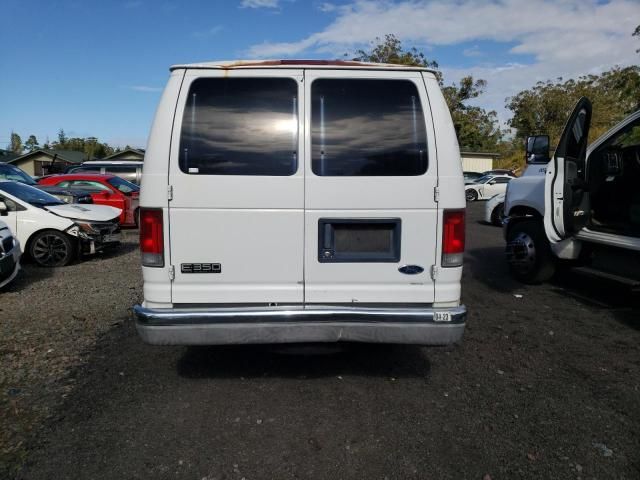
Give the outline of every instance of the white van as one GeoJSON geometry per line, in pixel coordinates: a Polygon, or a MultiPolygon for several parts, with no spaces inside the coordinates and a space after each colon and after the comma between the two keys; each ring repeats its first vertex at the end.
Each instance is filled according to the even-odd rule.
{"type": "Polygon", "coordinates": [[[353,341],[439,345],[457,342],[464,332],[466,309],[460,304],[465,204],[463,176],[454,126],[434,73],[424,68],[354,62],[272,61],[194,64],[173,66],[151,130],[143,170],[141,197],[141,244],[144,284],[144,303],[134,307],[138,331],[144,341],[154,344],[219,344],[353,341]]]}

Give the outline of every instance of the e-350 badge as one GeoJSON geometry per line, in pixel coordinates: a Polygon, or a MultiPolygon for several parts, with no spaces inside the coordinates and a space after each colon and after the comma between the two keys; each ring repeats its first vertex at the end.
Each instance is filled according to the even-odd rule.
{"type": "Polygon", "coordinates": [[[182,263],[181,266],[181,273],[185,274],[200,273],[221,273],[221,263],[182,263]]]}

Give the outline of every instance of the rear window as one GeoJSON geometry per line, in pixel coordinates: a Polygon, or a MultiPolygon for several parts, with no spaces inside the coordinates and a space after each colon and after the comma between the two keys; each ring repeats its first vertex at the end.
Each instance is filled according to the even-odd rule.
{"type": "Polygon", "coordinates": [[[298,88],[296,80],[285,78],[202,78],[194,81],[190,88],[183,117],[180,143],[179,164],[181,170],[187,174],[285,176],[294,174],[297,170],[298,120],[298,88]]]}
{"type": "Polygon", "coordinates": [[[87,166],[83,167],[79,167],[67,168],[66,173],[90,172],[100,173],[102,167],[98,166],[87,166]]]}
{"type": "Polygon", "coordinates": [[[125,194],[129,194],[133,192],[139,192],[140,188],[136,185],[130,182],[118,177],[108,178],[107,182],[113,186],[121,192],[125,194]]]}
{"type": "Polygon", "coordinates": [[[312,83],[312,170],[318,176],[412,176],[425,174],[428,165],[425,122],[418,91],[414,83],[405,80],[339,79],[318,79],[312,83]]]}
{"type": "Polygon", "coordinates": [[[137,166],[105,166],[105,173],[112,174],[125,180],[129,182],[136,182],[137,178],[137,166]]]}

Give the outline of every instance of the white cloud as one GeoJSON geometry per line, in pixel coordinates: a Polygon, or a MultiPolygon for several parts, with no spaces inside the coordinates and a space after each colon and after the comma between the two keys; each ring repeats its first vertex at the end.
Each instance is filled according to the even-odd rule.
{"type": "Polygon", "coordinates": [[[471,47],[463,50],[463,55],[467,57],[478,57],[483,56],[483,54],[478,45],[475,45],[471,47]]]}
{"type": "MultiPolygon", "coordinates": [[[[574,77],[589,73],[596,73],[613,66],[638,63],[637,39],[630,36],[639,21],[639,0],[616,0],[606,3],[595,0],[501,0],[494,2],[483,0],[460,0],[453,2],[442,0],[355,0],[351,3],[337,7],[332,4],[319,9],[334,13],[335,19],[327,27],[306,37],[292,42],[272,43],[266,42],[251,46],[248,53],[251,57],[284,57],[297,56],[305,52],[339,57],[346,51],[366,45],[375,38],[392,32],[408,46],[414,45],[439,46],[486,41],[503,42],[513,46],[510,51],[515,57],[509,64],[489,64],[490,58],[487,53],[477,59],[478,65],[462,69],[447,65],[447,58],[437,58],[449,83],[469,74],[488,80],[487,92],[478,100],[483,106],[497,110],[504,121],[507,114],[504,110],[504,99],[540,80],[574,77]],[[530,64],[518,63],[522,54],[530,55],[535,60],[530,64]]],[[[473,59],[479,51],[473,47],[462,52],[473,59]]]]}
{"type": "Polygon", "coordinates": [[[216,35],[225,28],[221,25],[217,25],[208,29],[200,31],[193,32],[191,36],[198,38],[206,38],[211,37],[216,35]]]}
{"type": "Polygon", "coordinates": [[[149,86],[145,85],[133,85],[124,87],[134,91],[141,92],[158,92],[162,91],[162,87],[149,86]]]}
{"type": "Polygon", "coordinates": [[[242,0],[241,5],[240,3],[240,8],[279,8],[279,0],[242,0]]]}
{"type": "Polygon", "coordinates": [[[318,6],[318,9],[323,12],[331,12],[336,11],[339,7],[336,5],[332,3],[326,2],[324,2],[318,6]]]}

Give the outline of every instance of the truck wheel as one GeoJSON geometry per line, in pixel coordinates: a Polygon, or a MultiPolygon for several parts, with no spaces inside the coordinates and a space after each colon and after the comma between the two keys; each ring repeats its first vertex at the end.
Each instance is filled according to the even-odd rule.
{"type": "Polygon", "coordinates": [[[500,203],[495,207],[494,208],[491,214],[491,223],[496,226],[501,226],[503,225],[504,213],[504,203],[500,203]]]}
{"type": "Polygon", "coordinates": [[[529,220],[523,220],[514,224],[509,230],[507,236],[507,260],[513,276],[524,283],[532,284],[544,282],[552,277],[555,271],[555,260],[551,251],[550,245],[540,221],[533,219],[529,220]]]}
{"type": "Polygon", "coordinates": [[[471,189],[470,189],[465,192],[465,197],[467,201],[476,201],[478,198],[478,194],[475,190],[471,189]]]}
{"type": "Polygon", "coordinates": [[[30,241],[29,253],[34,261],[40,266],[47,267],[55,267],[64,266],[71,262],[75,254],[74,244],[67,234],[54,230],[46,230],[36,234],[30,241]]]}

